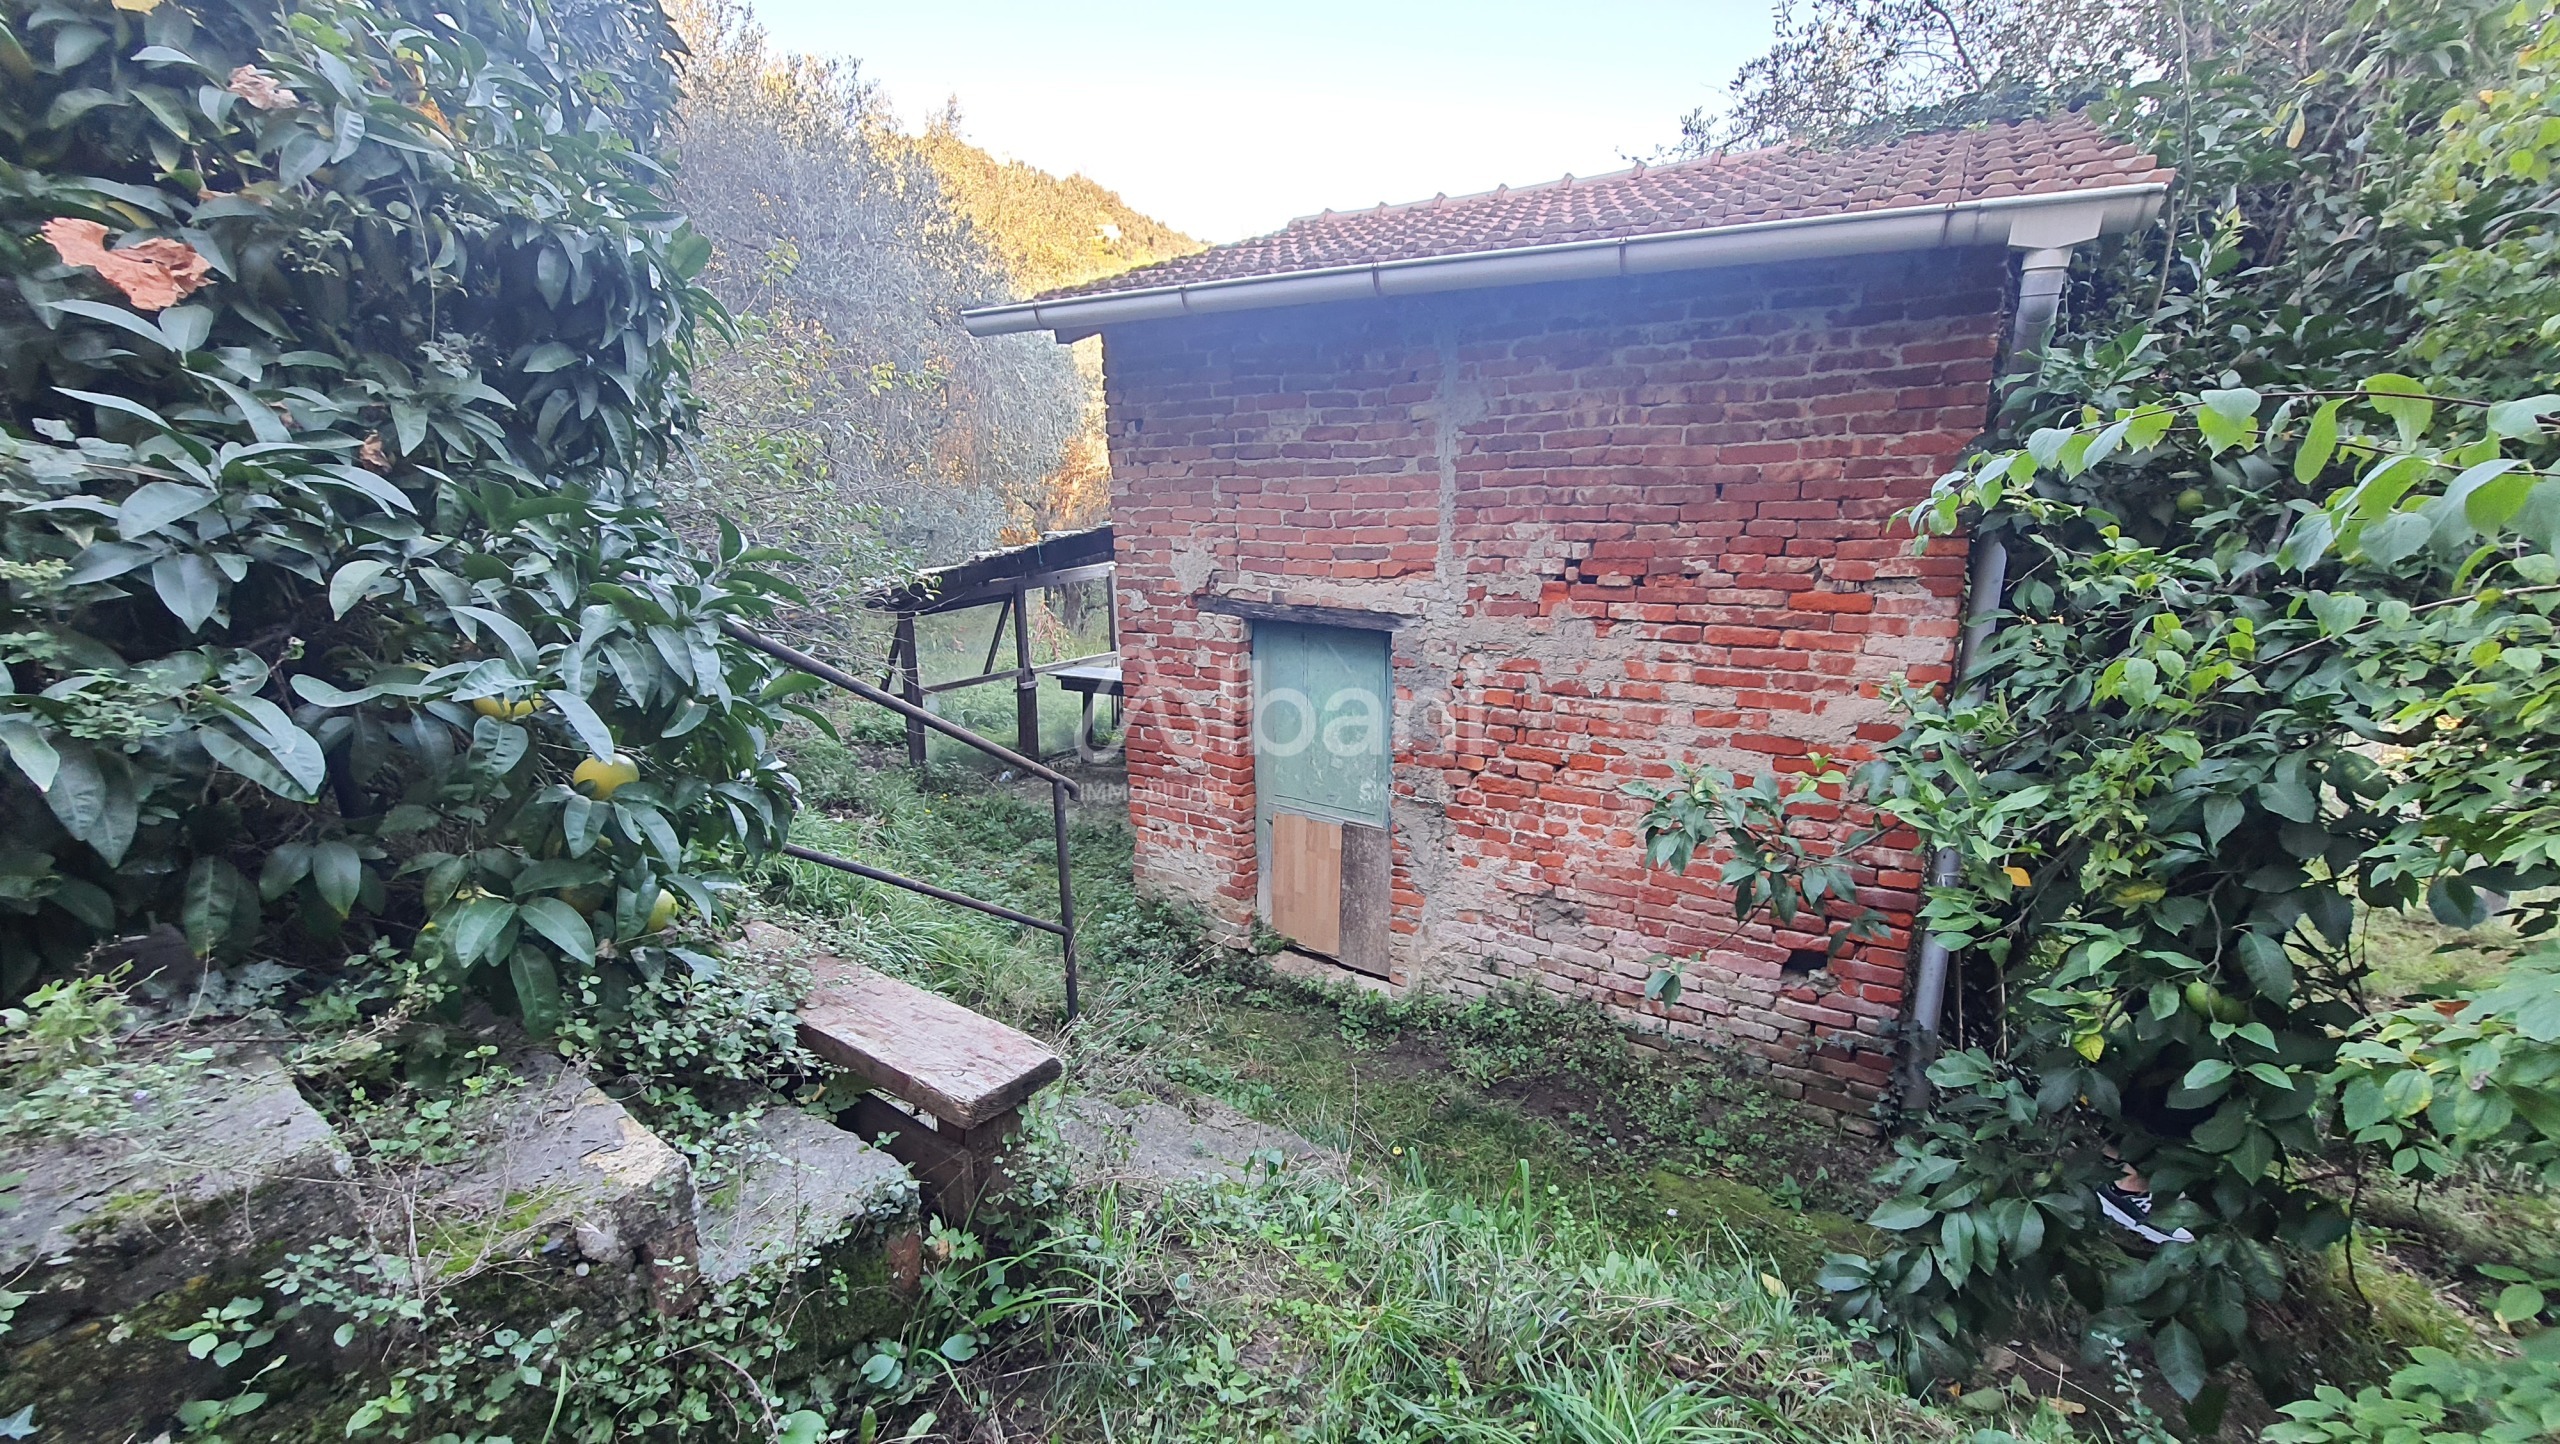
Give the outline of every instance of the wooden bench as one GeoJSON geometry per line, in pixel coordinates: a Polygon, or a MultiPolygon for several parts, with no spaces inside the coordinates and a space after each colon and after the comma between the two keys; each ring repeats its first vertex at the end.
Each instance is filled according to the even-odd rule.
{"type": "Polygon", "coordinates": [[[1020,1125],[1020,1106],[1064,1071],[1060,1056],[1037,1039],[925,990],[837,957],[808,953],[801,938],[761,923],[750,923],[745,938],[750,951],[796,958],[811,974],[812,987],[799,1012],[799,1042],[822,1061],[851,1073],[906,1107],[869,1095],[838,1115],[838,1124],[866,1138],[887,1135],[889,1151],[914,1173],[928,1205],[952,1220],[965,1217],[1005,1184],[1004,1158],[1020,1125]]]}

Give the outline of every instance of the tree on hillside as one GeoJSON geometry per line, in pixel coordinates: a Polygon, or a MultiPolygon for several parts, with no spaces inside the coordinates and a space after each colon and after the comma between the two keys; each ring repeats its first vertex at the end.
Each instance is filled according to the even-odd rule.
{"type": "Polygon", "coordinates": [[[932,167],[953,203],[997,252],[1017,288],[1027,295],[1076,284],[1201,250],[1206,244],[1130,207],[1120,196],[1081,174],[1061,178],[1019,161],[1001,160],[965,139],[959,107],[955,101],[904,143],[932,167]]]}
{"type": "Polygon", "coordinates": [[[690,52],[674,126],[677,199],[713,248],[703,281],[739,321],[737,338],[713,347],[700,374],[708,424],[668,486],[679,504],[731,514],[757,541],[790,548],[809,564],[792,570],[819,612],[847,615],[862,580],[902,560],[946,561],[994,543],[1022,497],[1059,469],[1080,419],[1084,387],[1067,356],[1040,337],[970,338],[959,312],[1013,295],[1012,283],[987,240],[952,206],[931,166],[901,142],[855,67],[775,54],[738,6],[708,2],[676,9],[690,52]]]}
{"type": "Polygon", "coordinates": [[[1674,158],[1787,141],[1834,142],[1878,121],[1920,125],[2045,111],[2056,104],[2087,99],[2175,45],[2170,16],[2150,0],[1790,0],[1779,0],[1771,49],[1739,68],[1722,111],[1702,107],[1681,118],[1679,139],[1665,151],[1674,158]]]}
{"type": "MultiPolygon", "coordinates": [[[[1201,250],[1205,244],[1129,207],[1119,196],[1080,174],[1059,178],[1020,161],[1002,161],[964,139],[956,101],[917,135],[893,138],[929,163],[953,203],[1002,258],[1018,294],[1036,294],[1201,250]]],[[[1090,337],[1067,348],[1086,387],[1082,415],[1061,464],[1038,486],[1013,497],[1012,540],[1030,540],[1049,531],[1095,525],[1107,519],[1110,481],[1104,426],[1101,342],[1090,337]]]]}

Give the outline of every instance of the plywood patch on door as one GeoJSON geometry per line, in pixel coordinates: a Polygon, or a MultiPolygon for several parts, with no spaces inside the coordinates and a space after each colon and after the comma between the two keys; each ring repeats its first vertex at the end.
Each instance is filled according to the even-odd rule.
{"type": "Polygon", "coordinates": [[[1342,946],[1343,825],[1290,812],[1274,812],[1271,818],[1271,927],[1303,948],[1328,956],[1338,955],[1342,946]]]}

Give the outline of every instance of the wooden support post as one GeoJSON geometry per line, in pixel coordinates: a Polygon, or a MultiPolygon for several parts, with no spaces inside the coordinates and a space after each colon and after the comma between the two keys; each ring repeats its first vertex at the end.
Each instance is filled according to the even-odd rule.
{"type": "MultiPolygon", "coordinates": [[[[893,646],[893,660],[898,663],[902,699],[920,707],[924,702],[918,646],[917,618],[913,613],[903,613],[898,618],[893,646]]],[[[908,758],[911,766],[921,769],[926,764],[926,729],[922,723],[912,718],[907,720],[906,735],[908,758]]]]}
{"type": "Polygon", "coordinates": [[[1018,587],[1012,596],[1017,660],[1017,752],[1037,760],[1041,754],[1038,702],[1039,676],[1033,669],[1028,589],[1018,587]]]}
{"type": "MultiPolygon", "coordinates": [[[[1117,581],[1115,569],[1103,577],[1105,604],[1106,632],[1105,641],[1109,652],[1116,658],[1119,651],[1117,628],[1117,581]]],[[[1116,731],[1125,731],[1125,704],[1122,691],[1114,689],[1111,699],[1111,720],[1116,731]]]]}
{"type": "Polygon", "coordinates": [[[980,670],[981,675],[992,672],[1005,635],[1007,620],[1013,610],[1014,599],[1008,598],[999,608],[988,651],[980,670]]]}
{"type": "Polygon", "coordinates": [[[1019,1109],[1010,1109],[972,1128],[931,1124],[875,1096],[865,1096],[837,1119],[840,1125],[868,1141],[886,1135],[888,1151],[909,1169],[919,1184],[926,1206],[952,1223],[965,1221],[981,1203],[1000,1193],[1010,1181],[1005,1162],[1021,1122],[1019,1109]]]}

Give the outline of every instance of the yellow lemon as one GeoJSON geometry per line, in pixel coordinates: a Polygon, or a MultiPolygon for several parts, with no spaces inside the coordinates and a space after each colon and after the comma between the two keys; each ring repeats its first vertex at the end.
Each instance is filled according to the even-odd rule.
{"type": "Polygon", "coordinates": [[[539,703],[531,699],[512,701],[492,695],[473,699],[472,707],[479,715],[504,720],[516,720],[529,715],[538,709],[539,703]]]}
{"type": "Polygon", "coordinates": [[[672,892],[661,889],[646,921],[645,931],[653,933],[665,930],[676,916],[678,909],[678,900],[672,892]]]}
{"type": "Polygon", "coordinates": [[[591,756],[581,761],[573,771],[573,782],[581,789],[597,799],[608,799],[623,786],[639,779],[639,768],[628,755],[617,753],[610,762],[602,761],[591,756]]]}

